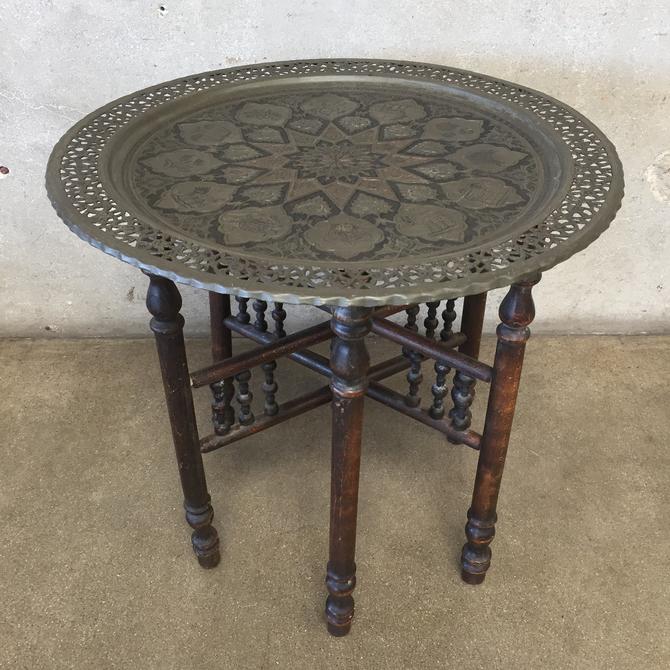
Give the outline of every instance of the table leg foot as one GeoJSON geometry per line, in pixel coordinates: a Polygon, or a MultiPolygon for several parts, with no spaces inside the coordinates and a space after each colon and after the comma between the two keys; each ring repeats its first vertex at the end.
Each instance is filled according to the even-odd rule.
{"type": "Polygon", "coordinates": [[[463,569],[461,572],[461,577],[464,582],[470,585],[478,585],[483,583],[485,579],[485,573],[473,573],[467,572],[463,569]]]}
{"type": "Polygon", "coordinates": [[[477,585],[483,583],[487,571],[490,566],[492,552],[489,546],[495,534],[495,520],[485,523],[473,517],[470,509],[465,529],[467,541],[462,550],[461,559],[462,570],[461,575],[463,581],[472,585],[477,585]]]}
{"type": "Polygon", "coordinates": [[[326,584],[330,595],[327,598],[325,611],[328,631],[331,635],[339,637],[346,635],[350,630],[354,612],[354,600],[352,594],[355,587],[355,564],[353,568],[353,574],[346,576],[336,575],[329,564],[327,570],[326,584]]]}
{"type": "Polygon", "coordinates": [[[191,540],[194,552],[201,567],[208,569],[216,567],[220,561],[219,539],[215,528],[211,525],[213,518],[213,507],[209,504],[200,508],[194,508],[190,507],[185,504],[186,520],[193,529],[191,540]]]}

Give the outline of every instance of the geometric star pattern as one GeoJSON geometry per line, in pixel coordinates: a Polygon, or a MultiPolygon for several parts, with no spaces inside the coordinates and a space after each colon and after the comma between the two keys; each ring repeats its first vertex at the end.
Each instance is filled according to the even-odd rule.
{"type": "Polygon", "coordinates": [[[490,230],[514,224],[531,198],[539,175],[532,147],[500,119],[487,117],[480,112],[470,114],[467,106],[452,107],[443,99],[403,97],[356,89],[339,93],[321,92],[314,86],[293,95],[286,92],[238,104],[224,102],[179,119],[149,138],[135,154],[132,170],[135,190],[144,203],[179,233],[268,258],[328,261],[411,257],[415,253],[424,257],[467,246],[490,230]]]}

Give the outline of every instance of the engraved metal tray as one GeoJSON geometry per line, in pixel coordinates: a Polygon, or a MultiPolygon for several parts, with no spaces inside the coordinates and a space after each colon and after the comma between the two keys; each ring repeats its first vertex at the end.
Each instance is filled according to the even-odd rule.
{"type": "Polygon", "coordinates": [[[47,189],[53,205],[67,225],[89,243],[129,263],[177,281],[211,290],[292,303],[377,305],[453,298],[505,285],[522,276],[547,269],[588,245],[607,227],[619,207],[623,191],[622,170],[613,146],[593,124],[567,106],[532,90],[481,75],[434,65],[383,61],[304,61],[256,65],[197,75],[147,89],[111,103],[77,123],[54,148],[47,171],[47,189]]]}

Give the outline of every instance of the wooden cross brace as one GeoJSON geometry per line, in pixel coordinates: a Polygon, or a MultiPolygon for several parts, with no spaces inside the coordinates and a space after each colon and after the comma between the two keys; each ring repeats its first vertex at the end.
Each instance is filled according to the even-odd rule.
{"type": "MultiPolygon", "coordinates": [[[[282,357],[286,357],[326,377],[333,376],[329,359],[307,348],[333,338],[330,320],[287,336],[279,337],[266,331],[264,316],[267,304],[262,301],[254,301],[254,309],[261,320],[254,324],[249,323],[246,301],[240,299],[242,318],[221,314],[221,325],[229,331],[235,332],[262,345],[250,351],[226,358],[190,374],[191,387],[214,386],[245,374],[252,368],[270,364],[282,357]]],[[[467,341],[463,333],[455,333],[440,341],[425,337],[390,321],[386,317],[409,308],[409,305],[381,307],[373,312],[371,331],[402,346],[405,352],[410,351],[422,360],[428,358],[434,360],[446,370],[454,369],[472,379],[490,382],[493,370],[490,366],[454,349],[467,341]]],[[[408,403],[405,396],[383,385],[380,381],[410,367],[411,362],[406,353],[370,367],[367,376],[366,395],[379,402],[443,433],[451,442],[479,449],[482,436],[468,428],[460,430],[454,426],[452,420],[408,403]]],[[[210,452],[330,402],[333,396],[329,384],[278,405],[274,404],[272,412],[253,417],[246,425],[240,421],[228,426],[224,434],[209,434],[201,440],[201,452],[210,452]]],[[[248,378],[243,377],[241,384],[248,384],[248,378]]],[[[273,393],[277,389],[272,376],[273,393]]]]}

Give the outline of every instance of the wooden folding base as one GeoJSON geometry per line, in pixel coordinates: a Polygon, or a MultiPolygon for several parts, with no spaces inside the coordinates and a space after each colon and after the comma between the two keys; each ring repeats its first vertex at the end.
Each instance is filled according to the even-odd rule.
{"type": "Polygon", "coordinates": [[[286,313],[281,303],[273,303],[271,329],[267,319],[268,303],[253,299],[253,323],[247,298],[237,298],[237,315],[232,315],[230,296],[210,292],[212,365],[189,374],[182,330],[181,299],[174,282],[151,274],[147,301],[157,345],[183,491],[186,519],[193,529],[192,544],[201,566],[214,567],[219,561],[219,545],[201,456],[330,402],[333,409],[330,538],[327,584],[326,616],[329,633],[339,636],[349,632],[354,611],[356,521],[364,396],[440,431],[451,444],[462,444],[480,452],[461,561],[462,579],[471,584],[481,584],[491,563],[491,544],[495,531],[497,500],[512,423],[525,346],[534,312],[531,290],[540,275],[512,284],[499,309],[498,343],[492,367],[478,360],[486,293],[464,297],[460,332],[454,333],[455,300],[448,300],[442,316],[443,327],[438,334],[437,302],[426,303],[425,336],[418,333],[418,305],[391,306],[382,308],[336,307],[329,310],[329,320],[287,336],[284,327],[286,313]],[[282,403],[277,403],[276,360],[284,356],[329,379],[327,385],[282,403]],[[199,440],[191,389],[210,385],[213,397],[212,414],[214,433],[199,440]],[[402,354],[371,366],[364,338],[371,332],[402,347],[402,354]],[[469,429],[476,380],[491,384],[483,434],[469,429]],[[434,359],[435,381],[431,387],[432,403],[422,409],[419,397],[423,361],[434,359]],[[263,412],[255,416],[252,406],[251,369],[260,366],[263,372],[263,412]],[[408,392],[404,395],[381,384],[382,380],[407,369],[408,392]],[[231,333],[246,337],[261,345],[251,351],[233,356],[231,333]],[[329,359],[308,348],[332,339],[329,359]],[[408,317],[404,327],[387,319],[403,309],[408,317]],[[447,379],[453,369],[450,410],[446,412],[447,379]]]}

